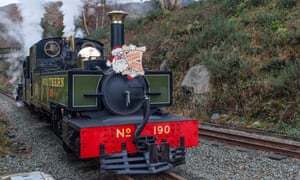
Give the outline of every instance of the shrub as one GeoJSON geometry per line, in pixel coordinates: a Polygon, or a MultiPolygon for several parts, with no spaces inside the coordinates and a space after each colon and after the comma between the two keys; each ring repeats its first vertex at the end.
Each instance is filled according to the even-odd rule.
{"type": "Polygon", "coordinates": [[[203,55],[202,59],[205,65],[206,65],[210,72],[212,77],[212,81],[215,85],[225,83],[232,85],[239,83],[239,80],[241,80],[249,78],[249,74],[251,76],[249,73],[251,68],[251,64],[246,63],[245,61],[241,59],[240,55],[236,52],[231,53],[227,58],[219,58],[215,56],[212,52],[208,52],[203,55]]]}
{"type": "Polygon", "coordinates": [[[88,35],[87,34],[87,38],[96,39],[104,39],[106,37],[108,30],[106,29],[98,29],[92,32],[88,35]]]}
{"type": "Polygon", "coordinates": [[[273,24],[275,20],[279,19],[279,17],[275,14],[270,14],[263,12],[262,13],[258,13],[256,16],[255,22],[260,25],[265,27],[269,27],[273,24]]]}
{"type": "Polygon", "coordinates": [[[295,122],[293,126],[289,121],[288,123],[286,122],[279,121],[279,123],[277,123],[275,128],[269,130],[269,132],[271,132],[283,134],[287,136],[299,138],[300,136],[300,114],[297,110],[297,112],[295,112],[295,118],[294,120],[295,122]]]}
{"type": "Polygon", "coordinates": [[[8,137],[7,135],[9,134],[8,125],[8,121],[6,119],[2,119],[2,114],[0,111],[0,154],[11,154],[10,146],[11,142],[11,141],[8,137]]]}
{"type": "Polygon", "coordinates": [[[213,3],[215,4],[219,4],[219,3],[221,4],[220,11],[221,12],[226,16],[233,15],[235,12],[235,7],[239,5],[241,3],[240,0],[224,0],[222,1],[218,0],[214,0],[213,3]]]}
{"type": "Polygon", "coordinates": [[[271,95],[274,97],[287,97],[291,98],[296,97],[297,93],[299,93],[300,91],[300,77],[299,73],[300,69],[300,65],[299,62],[295,62],[287,61],[285,64],[285,68],[284,68],[277,74],[273,77],[270,78],[272,93],[271,95]]]}
{"type": "Polygon", "coordinates": [[[227,39],[229,35],[236,32],[236,26],[235,22],[231,21],[230,21],[225,17],[221,15],[220,16],[215,19],[215,20],[211,22],[211,24],[202,30],[198,36],[199,38],[199,46],[202,48],[211,48],[216,45],[218,46],[222,44],[227,39]]]}
{"type": "Polygon", "coordinates": [[[259,6],[263,6],[267,4],[266,3],[269,1],[267,0],[251,0],[249,1],[252,6],[257,6],[255,7],[259,6]]]}
{"type": "Polygon", "coordinates": [[[244,2],[239,3],[241,4],[236,5],[235,10],[234,16],[235,14],[235,16],[239,16],[247,6],[248,5],[244,2]]]}
{"type": "Polygon", "coordinates": [[[154,10],[149,12],[147,17],[145,18],[143,18],[143,24],[147,24],[148,23],[156,20],[161,18],[163,16],[164,12],[162,9],[156,9],[154,10]]]}
{"type": "Polygon", "coordinates": [[[278,28],[277,32],[276,33],[280,42],[285,43],[287,43],[290,39],[290,34],[287,28],[285,28],[281,27],[283,28],[278,28]]]}
{"type": "Polygon", "coordinates": [[[281,8],[291,8],[295,6],[296,6],[297,2],[297,0],[278,0],[276,4],[276,7],[281,8]]]}

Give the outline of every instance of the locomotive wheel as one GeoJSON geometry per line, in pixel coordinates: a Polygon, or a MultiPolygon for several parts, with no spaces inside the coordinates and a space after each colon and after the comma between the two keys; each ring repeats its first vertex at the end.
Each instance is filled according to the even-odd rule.
{"type": "Polygon", "coordinates": [[[71,148],[64,142],[63,143],[63,148],[65,152],[69,154],[73,152],[71,148]]]}
{"type": "Polygon", "coordinates": [[[105,76],[102,82],[101,87],[101,91],[103,95],[102,97],[102,101],[106,109],[110,112],[114,114],[121,115],[127,115],[134,114],[142,108],[145,94],[148,90],[149,85],[148,84],[145,77],[141,76],[135,78],[129,81],[126,76],[119,74],[110,74],[112,75],[105,76]]]}
{"type": "Polygon", "coordinates": [[[62,134],[61,130],[62,132],[61,125],[62,117],[58,109],[54,109],[56,110],[53,110],[52,114],[51,117],[52,115],[52,120],[53,132],[59,137],[61,137],[61,132],[62,134]]]}

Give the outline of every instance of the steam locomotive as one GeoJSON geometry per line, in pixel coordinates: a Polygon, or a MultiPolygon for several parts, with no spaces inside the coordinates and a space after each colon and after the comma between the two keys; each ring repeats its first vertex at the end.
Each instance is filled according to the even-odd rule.
{"type": "Polygon", "coordinates": [[[100,158],[100,169],[101,173],[124,174],[149,174],[164,171],[185,163],[185,148],[198,146],[198,120],[191,118],[178,116],[164,112],[161,107],[172,106],[172,73],[168,71],[145,71],[142,67],[142,54],[145,50],[145,47],[128,46],[124,45],[124,21],[127,13],[122,11],[113,11],[108,13],[111,21],[111,41],[112,55],[109,60],[105,60],[103,55],[104,45],[98,41],[82,38],[55,38],[43,39],[33,45],[30,49],[30,54],[23,63],[23,80],[18,89],[18,99],[31,107],[49,115],[54,133],[62,139],[63,145],[65,151],[74,153],[83,159],[100,158]]]}

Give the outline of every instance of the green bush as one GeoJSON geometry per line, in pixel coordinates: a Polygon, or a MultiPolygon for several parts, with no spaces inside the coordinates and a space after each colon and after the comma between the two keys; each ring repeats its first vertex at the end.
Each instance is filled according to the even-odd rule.
{"type": "Polygon", "coordinates": [[[278,15],[274,14],[271,14],[264,12],[260,13],[259,12],[256,16],[255,23],[264,27],[269,27],[273,24],[275,20],[279,19],[278,15]]]}
{"type": "MultiPolygon", "coordinates": [[[[8,129],[8,121],[3,119],[0,119],[0,154],[10,154],[12,153],[10,147],[11,143],[11,139],[7,136],[9,132],[8,129]]],[[[0,111],[0,115],[1,117],[1,113],[0,111]]]]}
{"type": "Polygon", "coordinates": [[[257,6],[255,7],[259,6],[263,6],[267,4],[268,0],[249,0],[249,1],[252,6],[257,6]]]}
{"type": "Polygon", "coordinates": [[[278,38],[281,43],[282,41],[282,44],[288,43],[288,42],[290,39],[290,33],[287,28],[283,27],[282,28],[278,28],[276,32],[278,38]]]}
{"type": "Polygon", "coordinates": [[[242,2],[239,0],[222,0],[224,1],[216,0],[211,1],[215,4],[220,4],[220,12],[222,12],[222,14],[226,15],[224,16],[234,15],[234,14],[236,10],[235,8],[242,2]]]}
{"type": "Polygon", "coordinates": [[[296,96],[300,91],[300,73],[299,75],[300,69],[300,62],[297,62],[287,61],[284,68],[277,74],[275,76],[270,78],[270,80],[272,91],[271,95],[276,98],[281,97],[287,97],[292,98],[296,96]]]}
{"type": "Polygon", "coordinates": [[[215,55],[211,52],[206,52],[201,59],[202,59],[205,65],[206,65],[210,72],[212,77],[212,82],[216,85],[220,83],[220,84],[227,83],[231,85],[237,84],[241,80],[249,78],[250,75],[251,77],[250,69],[251,71],[251,64],[246,63],[236,51],[231,54],[226,58],[220,58],[215,55]]]}
{"type": "Polygon", "coordinates": [[[109,29],[98,29],[92,32],[88,35],[87,34],[87,38],[96,39],[101,39],[99,40],[106,38],[106,37],[108,30],[109,29]]]}
{"type": "Polygon", "coordinates": [[[156,10],[150,11],[147,17],[143,19],[145,19],[145,22],[143,23],[149,23],[147,22],[155,21],[157,19],[161,18],[163,16],[164,12],[162,9],[158,9],[156,10]]]}
{"type": "Polygon", "coordinates": [[[300,136],[300,116],[299,112],[296,112],[295,115],[294,123],[292,122],[284,122],[280,121],[277,123],[275,128],[267,130],[270,132],[273,133],[279,133],[290,137],[294,137],[299,138],[300,136]]]}
{"type": "Polygon", "coordinates": [[[217,17],[216,17],[214,21],[212,21],[210,25],[203,28],[203,30],[199,32],[200,34],[198,35],[199,41],[199,47],[204,48],[211,48],[214,46],[219,46],[228,40],[230,41],[230,39],[228,37],[233,33],[237,32],[237,30],[235,22],[231,21],[228,20],[225,16],[221,15],[217,17]]]}
{"type": "Polygon", "coordinates": [[[236,5],[234,14],[235,16],[239,16],[244,10],[247,6],[248,5],[244,2],[239,3],[241,4],[236,5]]]}
{"type": "Polygon", "coordinates": [[[297,2],[297,0],[277,0],[276,7],[281,8],[291,8],[295,6],[296,6],[297,2]]]}

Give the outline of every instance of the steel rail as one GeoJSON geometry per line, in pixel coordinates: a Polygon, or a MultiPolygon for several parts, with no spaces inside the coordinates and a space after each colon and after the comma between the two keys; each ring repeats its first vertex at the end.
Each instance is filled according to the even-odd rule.
{"type": "Polygon", "coordinates": [[[14,99],[13,94],[9,91],[5,89],[0,88],[0,94],[2,94],[10,98],[10,99],[14,99]]]}
{"type": "Polygon", "coordinates": [[[245,128],[239,127],[235,127],[230,125],[220,124],[210,123],[204,122],[199,123],[200,127],[210,127],[218,129],[225,129],[230,131],[230,130],[243,132],[248,133],[255,134],[263,136],[267,136],[277,138],[294,141],[298,141],[300,144],[300,138],[288,136],[282,135],[284,134],[276,133],[270,133],[262,130],[254,129],[245,128]]]}
{"type": "Polygon", "coordinates": [[[165,171],[159,174],[159,175],[163,177],[165,178],[163,179],[176,180],[185,180],[187,179],[183,177],[178,175],[173,172],[167,171],[165,171]]]}
{"type": "Polygon", "coordinates": [[[119,180],[133,180],[135,179],[130,176],[125,174],[123,175],[124,174],[120,175],[115,175],[116,179],[119,180]]]}
{"type": "Polygon", "coordinates": [[[293,144],[291,143],[284,142],[280,140],[273,140],[264,138],[264,136],[258,137],[252,137],[249,135],[235,134],[231,132],[224,132],[216,130],[210,129],[204,127],[200,127],[199,132],[200,138],[202,137],[215,139],[238,145],[249,146],[254,147],[261,150],[273,151],[274,152],[283,154],[300,159],[300,144],[298,143],[293,144]]]}
{"type": "MultiPolygon", "coordinates": [[[[162,172],[161,172],[157,174],[151,174],[148,178],[146,174],[146,176],[147,178],[152,179],[157,179],[157,175],[158,176],[164,179],[165,180],[185,180],[187,179],[178,175],[173,172],[168,171],[164,171],[162,172]]],[[[115,179],[120,180],[133,180],[142,178],[141,176],[137,177],[134,177],[134,175],[121,174],[123,175],[114,175],[115,179]]],[[[143,178],[145,178],[144,176],[143,178]]],[[[158,179],[160,179],[159,177],[158,179]]]]}

